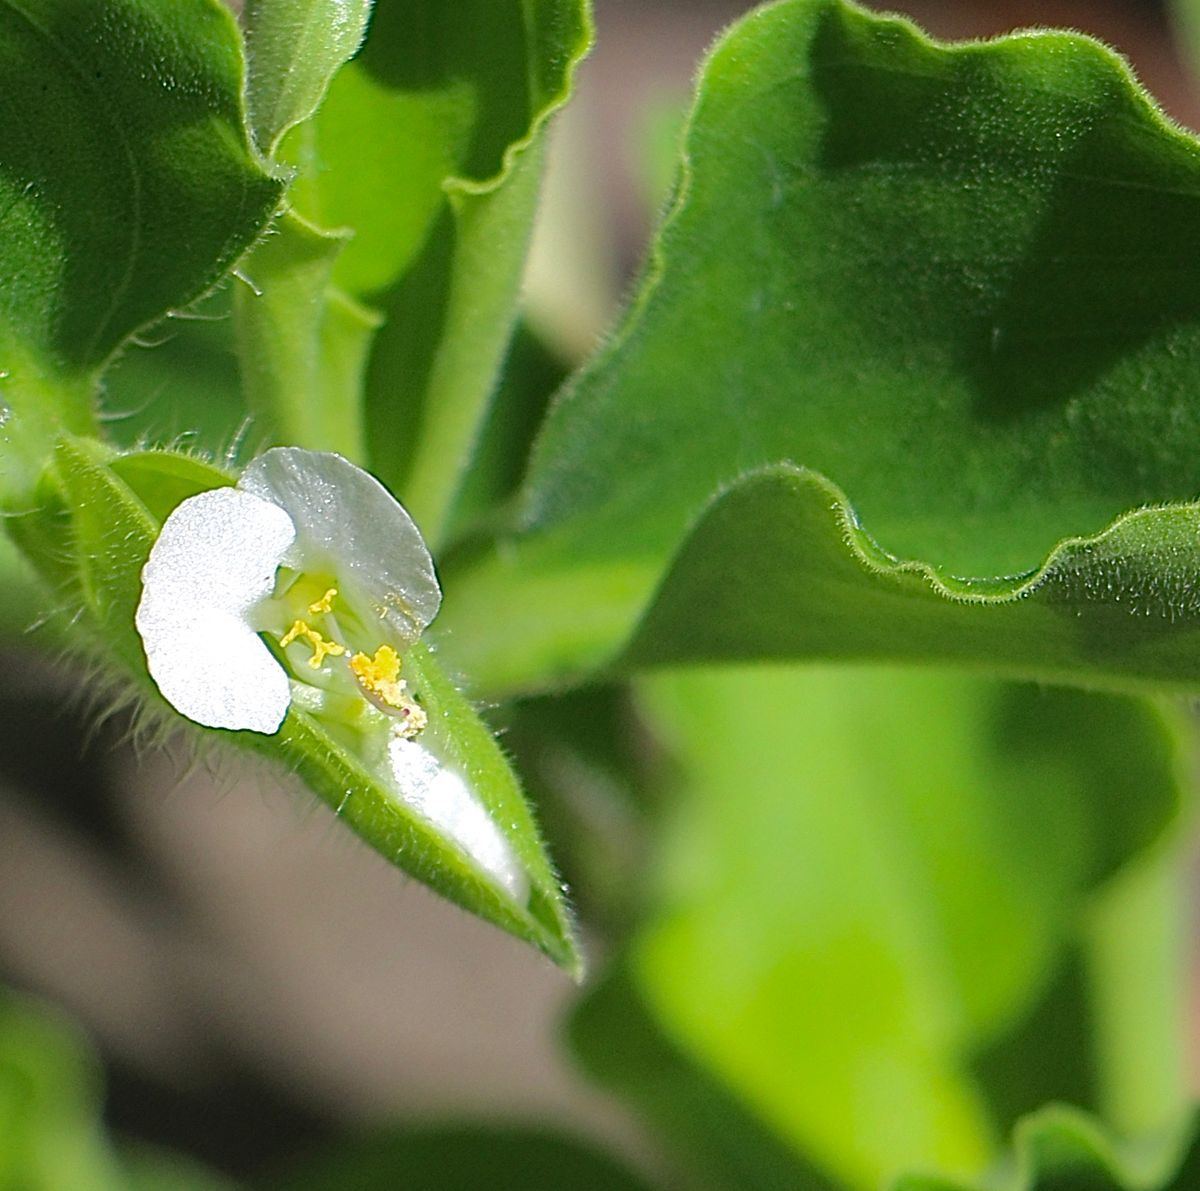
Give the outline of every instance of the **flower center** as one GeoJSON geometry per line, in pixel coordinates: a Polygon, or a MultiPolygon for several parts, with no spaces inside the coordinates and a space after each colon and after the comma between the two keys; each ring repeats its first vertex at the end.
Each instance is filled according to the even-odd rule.
{"type": "MultiPolygon", "coordinates": [[[[428,721],[426,713],[408,692],[407,683],[400,677],[401,663],[399,655],[393,647],[385,643],[378,646],[373,655],[359,651],[348,658],[348,666],[360,694],[377,709],[402,722],[397,727],[397,735],[412,740],[423,731],[428,721]]],[[[339,591],[331,587],[318,599],[307,605],[307,615],[325,619],[328,636],[304,619],[297,617],[279,641],[283,649],[300,640],[306,641],[313,651],[306,664],[314,670],[325,669],[326,658],[346,656],[348,647],[335,638],[339,630],[332,608],[339,591]]]]}

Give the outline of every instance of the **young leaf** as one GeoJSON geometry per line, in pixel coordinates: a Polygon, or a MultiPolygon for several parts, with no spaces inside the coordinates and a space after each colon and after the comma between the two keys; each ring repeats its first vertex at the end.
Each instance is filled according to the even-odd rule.
{"type": "Polygon", "coordinates": [[[837,1185],[813,1167],[702,1064],[692,1058],[648,1008],[628,965],[621,964],[590,988],[569,1021],[569,1037],[573,1052],[590,1078],[623,1100],[662,1138],[678,1166],[691,1177],[687,1184],[713,1191],[842,1191],[837,1185]]]}
{"type": "Polygon", "coordinates": [[[182,0],[168,5],[140,0],[81,6],[71,0],[45,0],[37,6],[6,0],[0,4],[0,124],[6,131],[0,166],[0,495],[8,499],[31,491],[61,428],[86,432],[90,427],[97,370],[131,334],[209,289],[260,231],[278,201],[282,184],[264,169],[246,139],[241,103],[241,42],[230,12],[216,0],[182,0]]]}
{"type": "MultiPolygon", "coordinates": [[[[906,1168],[970,1175],[986,1167],[1022,1098],[1013,1085],[1045,1067],[1086,1076],[1057,1086],[1093,1110],[1111,1109],[1137,1069],[1138,1100],[1120,1103],[1120,1122],[1162,1127],[1180,1111],[1186,1091],[1179,1062],[1125,1066],[1105,1040],[1139,1032],[1142,1052],[1169,1055],[1183,1015],[1170,980],[1155,983],[1154,1007],[1110,996],[1115,967],[1107,962],[1113,897],[1143,908],[1134,930],[1177,957],[1178,944],[1156,928],[1164,906],[1105,883],[1172,823],[1178,806],[1179,727],[1145,704],[1122,698],[985,683],[966,677],[904,671],[760,668],[670,673],[642,683],[644,704],[682,769],[683,794],[669,823],[660,865],[666,881],[630,956],[629,974],[651,1015],[679,1048],[828,1179],[854,1187],[876,1187],[906,1168]],[[1028,1023],[1055,994],[1066,1021],[1095,1024],[1060,1032],[1053,1046],[1020,1050],[1028,1023]],[[1074,955],[1086,973],[1063,998],[1059,979],[1074,955]]],[[[1166,854],[1152,862],[1170,870],[1170,898],[1181,897],[1176,859],[1166,854]]],[[[613,1069],[611,1079],[647,1085],[648,1076],[613,1069]]],[[[599,1038],[590,1051],[616,1045],[599,1038]]]]}
{"type": "Polygon", "coordinates": [[[1190,267],[1200,226],[1200,146],[1157,112],[1115,54],[1077,34],[1037,32],[953,47],[934,43],[904,20],[874,16],[845,0],[787,0],[755,10],[724,36],[706,63],[688,130],[683,171],[646,280],[622,330],[557,403],[538,442],[515,539],[455,577],[443,625],[464,668],[495,685],[536,686],[613,660],[683,549],[687,566],[669,585],[629,657],[909,656],[908,624],[941,656],[1059,677],[1200,681],[1195,634],[1195,455],[1200,407],[1191,397],[1200,360],[1200,288],[1190,267]],[[755,596],[741,605],[698,583],[697,558],[715,544],[704,515],[722,518],[720,575],[755,596]],[[476,654],[471,621],[497,598],[520,616],[490,654],[476,654]],[[1091,539],[1128,510],[1162,503],[1178,508],[1140,513],[1102,540],[1091,539]],[[838,504],[832,524],[807,537],[819,503],[838,504]],[[570,626],[555,611],[572,575],[588,575],[571,590],[570,626]],[[862,576],[858,596],[838,605],[847,570],[862,576]],[[1028,595],[1045,587],[1023,612],[985,605],[1028,595]],[[774,643],[759,630],[765,620],[793,627],[774,643]],[[826,605],[810,633],[805,593],[826,605]],[[786,529],[788,583],[773,560],[786,529]],[[804,510],[788,494],[810,477],[804,510]],[[953,607],[943,596],[979,598],[978,607],[953,607]],[[849,538],[836,568],[832,534],[849,538]],[[707,619],[708,599],[720,607],[721,626],[707,619]]]}
{"type": "Polygon", "coordinates": [[[478,434],[516,316],[519,285],[540,175],[541,127],[569,95],[573,72],[590,41],[587,0],[537,0],[522,7],[474,0],[452,6],[430,3],[380,6],[362,55],[338,74],[316,119],[299,129],[283,149],[302,169],[293,193],[298,211],[317,226],[350,228],[355,234],[335,264],[332,281],[352,296],[382,309],[388,321],[374,348],[368,377],[366,417],[372,466],[406,501],[436,544],[442,537],[478,434]]]}
{"type": "Polygon", "coordinates": [[[316,111],[335,72],[360,48],[371,10],[371,0],[248,0],[242,15],[246,31],[248,116],[256,141],[264,155],[273,157],[281,138],[296,125],[309,118],[316,111]]]}

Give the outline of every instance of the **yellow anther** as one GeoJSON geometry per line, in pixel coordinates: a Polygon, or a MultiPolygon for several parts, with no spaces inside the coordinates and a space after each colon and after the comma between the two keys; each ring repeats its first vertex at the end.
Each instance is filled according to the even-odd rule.
{"type": "Polygon", "coordinates": [[[403,722],[399,730],[401,737],[411,739],[419,735],[428,723],[427,713],[408,695],[406,682],[400,678],[400,658],[391,646],[384,644],[377,649],[373,657],[361,652],[352,656],[349,661],[350,668],[367,698],[382,710],[388,711],[403,722]]]}
{"type": "Polygon", "coordinates": [[[337,588],[329,588],[320,599],[309,605],[308,610],[310,614],[316,615],[330,613],[332,610],[333,599],[337,596],[338,592],[337,588]]]}
{"type": "Polygon", "coordinates": [[[313,629],[303,620],[295,620],[288,631],[280,640],[280,646],[284,648],[302,637],[311,645],[313,652],[308,664],[315,669],[320,668],[326,656],[342,656],[345,652],[344,647],[336,642],[326,639],[317,631],[313,629]]]}
{"type": "Polygon", "coordinates": [[[308,626],[303,620],[296,620],[286,634],[281,638],[280,643],[281,647],[285,648],[301,636],[306,634],[310,631],[308,626]]]}
{"type": "Polygon", "coordinates": [[[399,656],[391,646],[382,644],[373,657],[361,652],[352,656],[349,662],[351,669],[364,691],[376,696],[390,707],[399,708],[404,705],[406,684],[399,678],[400,666],[399,656]]]}
{"type": "Polygon", "coordinates": [[[321,637],[319,633],[311,632],[308,638],[314,649],[313,655],[309,661],[309,665],[314,668],[319,668],[326,656],[342,656],[346,651],[341,644],[321,637]]]}

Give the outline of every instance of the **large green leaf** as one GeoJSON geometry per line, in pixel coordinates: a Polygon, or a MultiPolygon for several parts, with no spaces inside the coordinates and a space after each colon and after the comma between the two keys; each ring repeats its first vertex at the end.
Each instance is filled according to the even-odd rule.
{"type": "MultiPolygon", "coordinates": [[[[643,701],[681,767],[685,794],[667,825],[659,906],[633,948],[628,972],[640,997],[669,1038],[820,1172],[851,1187],[873,1188],[907,1168],[975,1174],[997,1156],[997,1141],[1040,1094],[1063,1095],[1131,1130],[1163,1127],[1180,1111],[1185,1087],[1176,1043],[1182,1020],[1176,927],[1182,882],[1173,852],[1138,860],[1149,876],[1106,883],[1171,821],[1178,799],[1179,729],[1151,707],[1124,698],[987,683],[966,677],[892,670],[759,668],[667,673],[643,684],[643,701]]],[[[647,1050],[621,1039],[625,1014],[604,1013],[587,1053],[604,1055],[608,1081],[647,1090],[653,1078],[638,1067],[623,1073],[617,1057],[647,1050]]],[[[661,1083],[659,1100],[686,1081],[661,1083]]]]}
{"type": "MultiPolygon", "coordinates": [[[[421,743],[444,766],[459,774],[508,840],[528,880],[528,895],[521,899],[499,887],[466,852],[410,806],[394,783],[318,718],[292,705],[280,730],[274,734],[194,728],[202,738],[253,751],[301,778],[340,818],[387,859],[453,901],[535,945],[574,975],[582,968],[561,886],[551,867],[520,785],[493,735],[429,651],[418,643],[405,656],[405,674],[430,717],[421,743]]],[[[146,716],[177,727],[185,722],[166,704],[148,676],[142,642],[133,622],[142,587],[142,570],[165,517],[183,498],[230,483],[233,478],[208,463],[166,451],[117,454],[87,439],[62,440],[57,448],[53,473],[60,503],[71,524],[67,548],[73,565],[78,645],[87,641],[106,669],[118,662],[123,680],[137,690],[146,716]]],[[[20,540],[35,563],[60,583],[64,533],[38,535],[35,527],[20,540]]]]}
{"type": "Polygon", "coordinates": [[[726,1084],[673,1039],[648,1008],[631,972],[620,966],[590,988],[571,1018],[569,1036],[575,1056],[582,1064],[587,1075],[628,1103],[644,1123],[661,1135],[673,1159],[688,1178],[685,1186],[703,1191],[841,1191],[836,1185],[805,1161],[800,1153],[734,1094],[726,1084]]]}
{"type": "Polygon", "coordinates": [[[1080,35],[1042,32],[953,47],[933,43],[906,21],[877,17],[843,0],[783,0],[746,16],[717,46],[706,64],[686,139],[684,168],[646,280],[620,333],[559,400],[538,443],[515,536],[489,558],[467,560],[453,579],[446,619],[465,669],[497,685],[535,685],[613,660],[666,577],[667,586],[629,658],[910,655],[913,649],[1042,675],[1200,681],[1194,628],[1196,452],[1200,415],[1193,380],[1200,363],[1200,290],[1189,262],[1200,239],[1200,147],[1153,108],[1116,55],[1080,35]],[[1175,512],[1144,511],[1101,540],[1053,551],[1063,540],[1097,534],[1128,510],[1175,501],[1175,512]],[[505,640],[486,642],[473,627],[483,606],[504,609],[505,640]]]}
{"type": "Polygon", "coordinates": [[[574,69],[589,43],[591,25],[585,0],[536,0],[522,5],[473,0],[466,4],[384,4],[376,11],[363,53],[337,76],[316,119],[296,130],[283,148],[301,168],[293,193],[298,211],[317,226],[349,228],[354,236],[333,265],[333,284],[383,310],[388,321],[375,346],[368,375],[366,420],[372,467],[400,493],[429,538],[442,538],[479,432],[516,315],[519,285],[540,177],[541,127],[569,93],[574,69]]]}
{"type": "Polygon", "coordinates": [[[133,332],[209,289],[257,234],[278,201],[281,184],[263,169],[247,140],[241,107],[242,65],[239,33],[227,9],[215,0],[182,0],[168,5],[147,0],[118,0],[98,5],[75,0],[5,1],[0,7],[0,245],[0,494],[28,493],[61,426],[84,431],[92,425],[91,403],[98,369],[133,332]]]}
{"type": "MultiPolygon", "coordinates": [[[[628,969],[620,967],[591,989],[571,1020],[571,1042],[588,1075],[613,1091],[637,1110],[641,1118],[666,1137],[673,1156],[687,1175],[686,1186],[701,1191],[835,1191],[841,1188],[813,1167],[668,1036],[648,1010],[628,969]]],[[[1058,1104],[1039,1108],[1016,1122],[1013,1151],[1005,1153],[981,1185],[989,1191],[1192,1191],[1200,1179],[1200,1147],[1194,1126],[1186,1131],[1192,1142],[1180,1148],[1178,1130],[1173,1127],[1122,1145],[1092,1117],[1058,1104]]],[[[888,1191],[966,1191],[965,1183],[929,1173],[901,1175],[888,1191]]]]}

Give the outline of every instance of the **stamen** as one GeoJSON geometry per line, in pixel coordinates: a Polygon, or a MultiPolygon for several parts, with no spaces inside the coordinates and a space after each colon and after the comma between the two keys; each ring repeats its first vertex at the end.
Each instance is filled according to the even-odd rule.
{"type": "Polygon", "coordinates": [[[377,696],[390,706],[397,708],[401,706],[406,685],[399,677],[400,667],[399,656],[391,646],[383,644],[377,650],[373,658],[361,652],[352,656],[349,662],[350,668],[364,690],[377,696]]]}
{"type": "Polygon", "coordinates": [[[383,644],[376,651],[373,657],[361,652],[352,656],[349,661],[350,667],[364,693],[372,703],[403,721],[398,733],[402,738],[411,739],[420,734],[427,725],[427,714],[407,692],[407,684],[400,676],[400,658],[391,646],[383,644]]]}
{"type": "Polygon", "coordinates": [[[339,591],[335,588],[329,588],[320,599],[309,605],[308,612],[313,615],[326,614],[332,612],[332,604],[339,591]]]}
{"type": "Polygon", "coordinates": [[[313,629],[304,620],[295,620],[286,634],[280,640],[281,647],[285,648],[298,639],[303,638],[310,644],[314,651],[308,663],[314,670],[320,668],[326,656],[342,656],[345,652],[344,647],[338,643],[324,638],[318,631],[313,629]]]}

